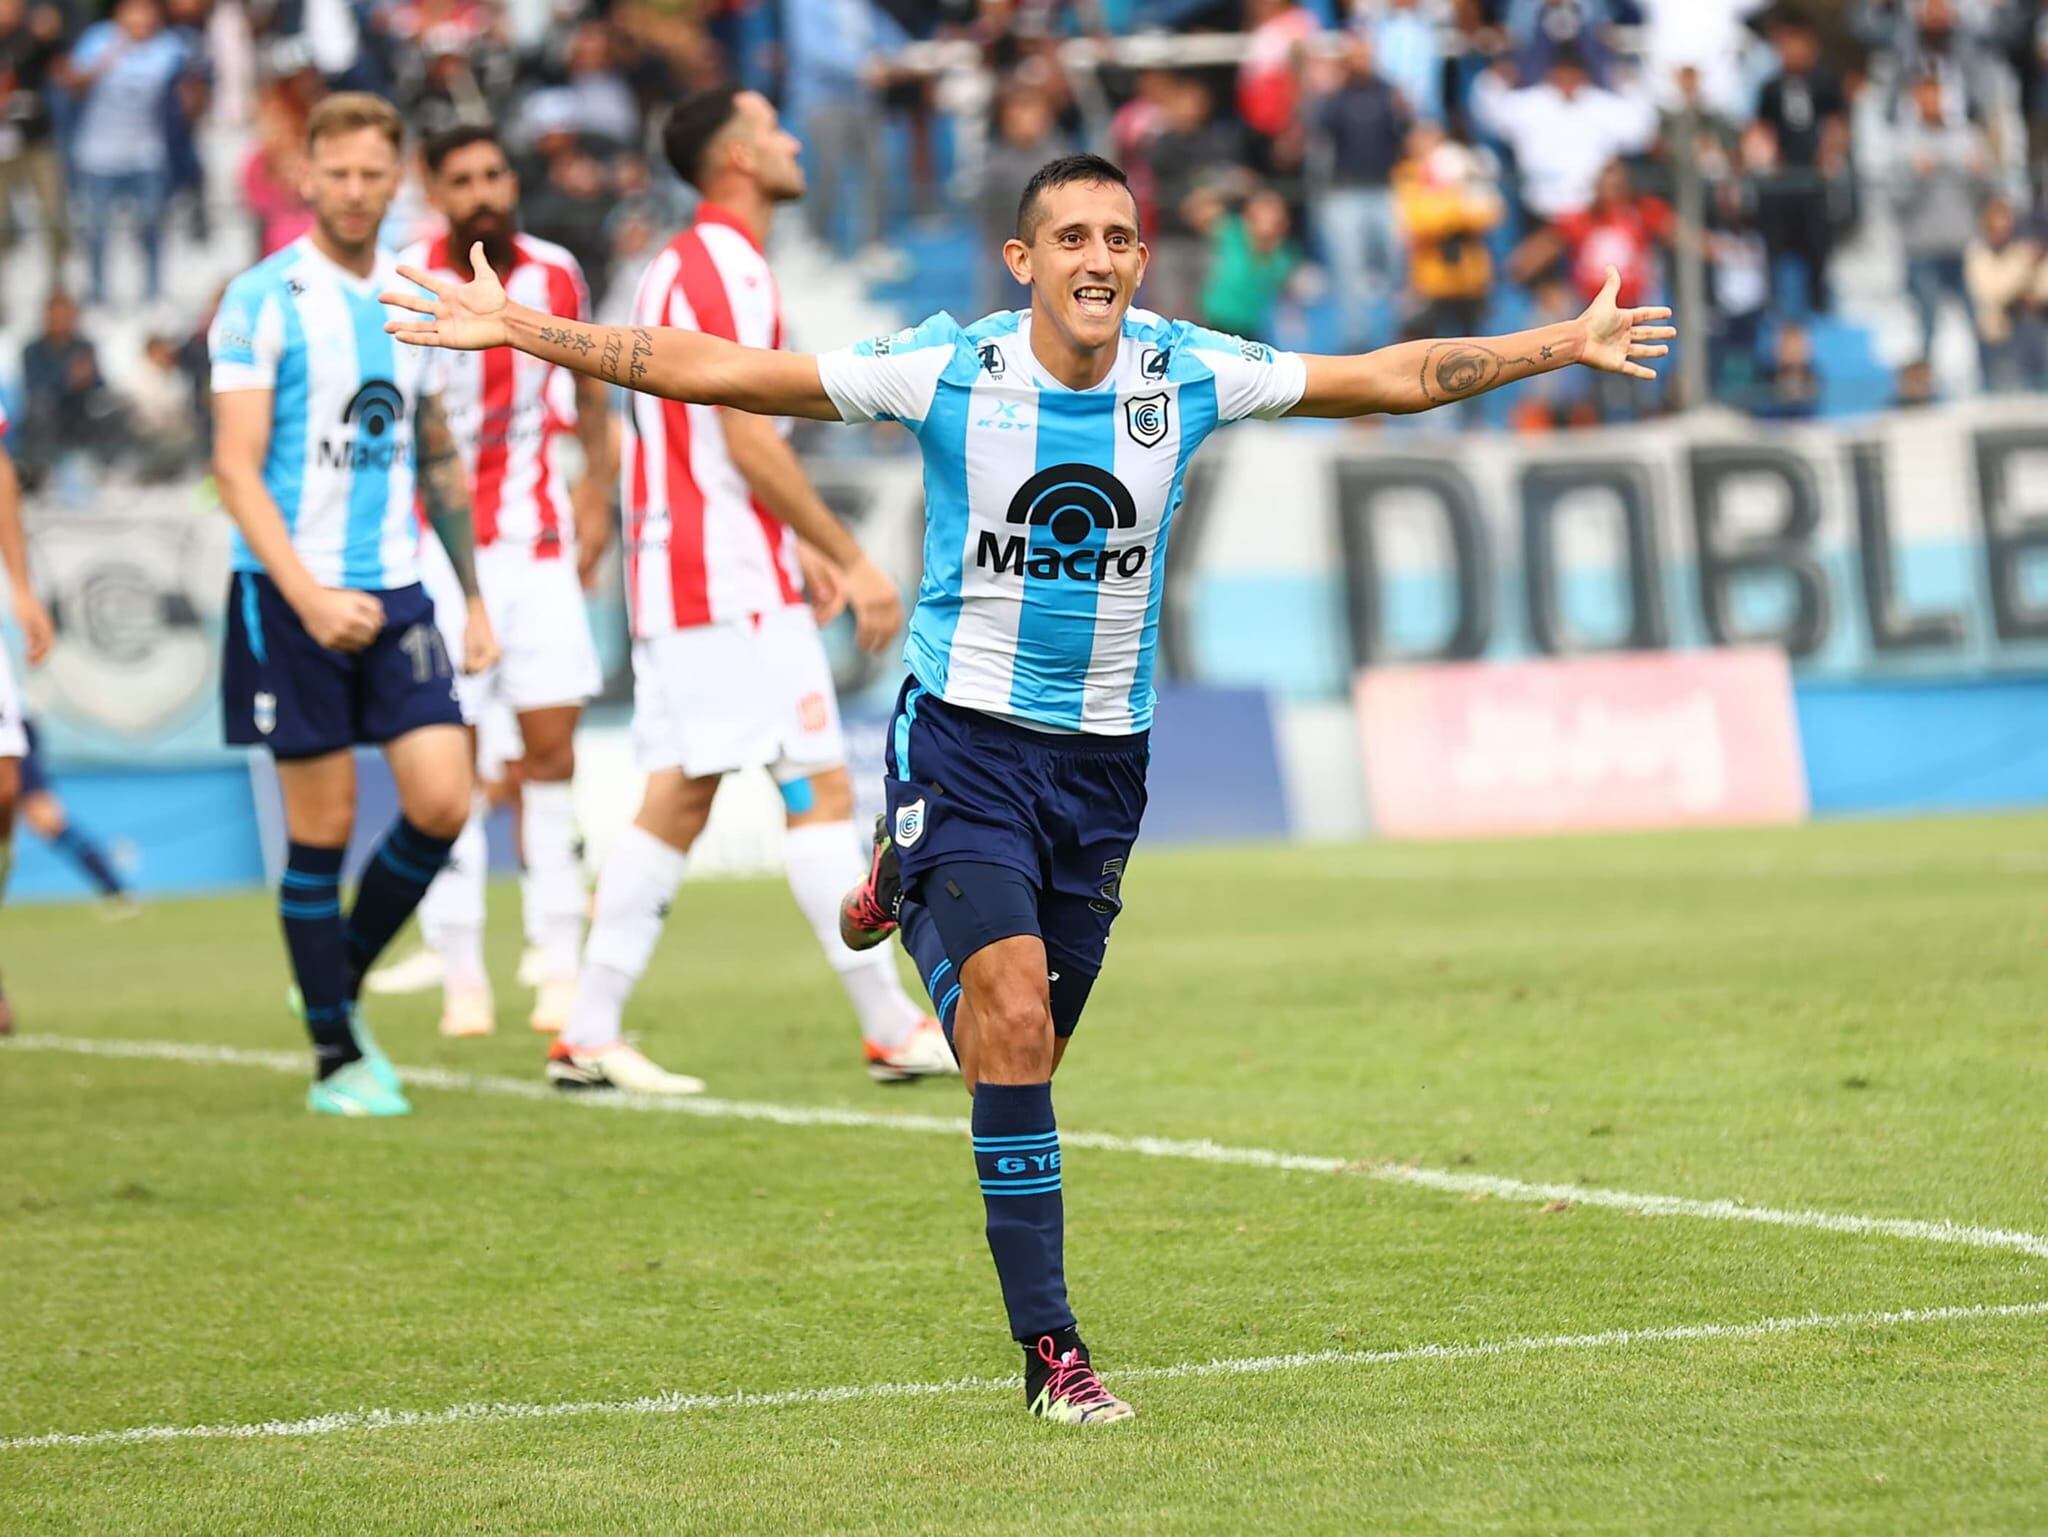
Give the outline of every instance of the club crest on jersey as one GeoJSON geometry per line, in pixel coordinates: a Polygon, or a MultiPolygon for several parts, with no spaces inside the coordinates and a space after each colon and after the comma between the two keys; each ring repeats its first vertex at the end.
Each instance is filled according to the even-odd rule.
{"type": "Polygon", "coordinates": [[[1161,442],[1168,433],[1170,424],[1170,398],[1166,393],[1156,395],[1131,398],[1124,402],[1127,430],[1131,439],[1142,447],[1150,448],[1161,442]]]}
{"type": "Polygon", "coordinates": [[[980,365],[992,379],[1001,379],[1006,371],[1006,362],[998,344],[993,341],[981,345],[978,351],[980,365]]]}
{"type": "Polygon", "coordinates": [[[922,797],[899,808],[896,812],[894,834],[896,844],[902,848],[910,848],[918,842],[925,829],[926,802],[922,797]]]}

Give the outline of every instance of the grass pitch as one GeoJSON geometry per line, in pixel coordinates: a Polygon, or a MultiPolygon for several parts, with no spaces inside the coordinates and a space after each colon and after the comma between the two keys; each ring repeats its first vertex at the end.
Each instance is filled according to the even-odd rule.
{"type": "MultiPolygon", "coordinates": [[[[2038,1531],[2048,1527],[2048,1310],[2047,1148],[2048,818],[2010,818],[1497,846],[1144,853],[1133,864],[1110,965],[1060,1079],[1072,1290],[1090,1345],[1142,1418],[1092,1434],[1035,1424],[1012,1386],[911,1387],[1013,1374],[965,1138],[953,1132],[614,1111],[476,1086],[417,1086],[409,1122],[335,1124],[304,1113],[302,1078],[250,1064],[79,1055],[49,1037],[298,1051],[273,913],[259,898],[164,904],[117,928],[73,908],[5,912],[5,971],[30,1041],[0,1049],[0,1531],[1131,1531],[2038,1531]],[[1790,1222],[1655,1214],[1492,1187],[1427,1189],[1369,1173],[1366,1163],[1778,1208],[1790,1222]],[[379,1409],[428,1413],[423,1423],[90,1445],[21,1445],[49,1433],[253,1424],[379,1409]],[[1184,1139],[1359,1162],[1355,1172],[1290,1170],[1076,1145],[1078,1131],[1184,1139]],[[2007,1231],[2000,1241],[1830,1231],[1824,1214],[1941,1220],[2007,1231]],[[1224,1359],[1259,1369],[1151,1374],[1224,1359]]],[[[663,1063],[703,1075],[722,1099],[905,1116],[964,1116],[957,1086],[870,1086],[833,982],[779,883],[687,887],[630,1020],[663,1063]]],[[[398,1062],[537,1084],[541,1051],[508,984],[495,1040],[438,1040],[433,997],[380,1002],[372,1018],[398,1062]]],[[[494,889],[494,969],[508,979],[516,940],[513,894],[494,889]]]]}

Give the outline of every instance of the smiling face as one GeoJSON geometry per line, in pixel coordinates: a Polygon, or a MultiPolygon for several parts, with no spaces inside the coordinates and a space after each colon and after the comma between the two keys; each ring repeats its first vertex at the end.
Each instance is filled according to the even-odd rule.
{"type": "Polygon", "coordinates": [[[1124,318],[1143,278],[1148,252],[1139,237],[1136,205],[1128,187],[1109,181],[1075,181],[1043,189],[1028,208],[1020,236],[1007,242],[1004,255],[1014,277],[1031,287],[1035,322],[1047,324],[1076,352],[1088,353],[1118,344],[1124,318]]]}

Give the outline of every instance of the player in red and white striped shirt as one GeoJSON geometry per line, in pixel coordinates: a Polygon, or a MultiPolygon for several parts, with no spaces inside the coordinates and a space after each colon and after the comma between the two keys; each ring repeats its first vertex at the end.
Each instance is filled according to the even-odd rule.
{"type": "MultiPolygon", "coordinates": [[[[787,443],[787,423],[634,393],[625,426],[621,489],[627,524],[627,581],[634,636],[636,756],[650,777],[640,811],[604,863],[574,1012],[549,1057],[548,1076],[563,1087],[609,1086],[675,1092],[681,1083],[620,1042],[621,1012],[646,963],[723,774],[765,766],[782,786],[788,812],[786,863],[791,888],[859,1016],[870,1073],[888,1082],[956,1070],[941,1031],[906,994],[886,951],[853,952],[838,936],[838,896],[863,870],[831,673],[805,593],[837,590],[854,609],[860,643],[878,651],[902,626],[901,598],[818,497],[787,443]]],[[[635,326],[684,326],[764,349],[784,344],[778,292],[762,248],[777,204],[802,196],[801,148],[760,94],[724,89],[699,93],[675,109],[663,134],[671,164],[705,196],[695,221],[651,263],[633,304],[635,326]]]]}
{"type": "MultiPolygon", "coordinates": [[[[535,1030],[560,1031],[573,1001],[585,899],[572,800],[573,736],[582,705],[602,687],[582,580],[606,541],[617,447],[605,385],[505,348],[442,356],[440,382],[442,404],[471,478],[478,584],[503,651],[499,665],[465,689],[465,716],[473,722],[506,707],[516,716],[523,771],[521,814],[529,925],[542,954],[542,978],[530,1020],[535,1030]],[[581,454],[561,451],[572,432],[581,442],[581,454]]],[[[424,146],[429,200],[448,222],[448,233],[410,248],[407,264],[468,279],[472,246],[479,243],[507,289],[532,306],[569,319],[589,319],[590,299],[578,263],[565,249],[516,231],[518,184],[494,129],[467,125],[432,136],[424,146]]],[[[494,1004],[481,957],[486,856],[480,806],[421,907],[422,926],[444,966],[444,1034],[485,1035],[494,1027],[494,1004]]],[[[443,606],[443,618],[460,622],[462,609],[443,606]]]]}

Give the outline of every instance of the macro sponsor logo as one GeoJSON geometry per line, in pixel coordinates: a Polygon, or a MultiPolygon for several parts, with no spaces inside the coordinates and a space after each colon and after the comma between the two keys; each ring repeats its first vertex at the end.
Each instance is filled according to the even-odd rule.
{"type": "Polygon", "coordinates": [[[395,383],[384,378],[366,381],[343,407],[342,426],[354,429],[349,435],[322,436],[317,448],[316,459],[321,468],[388,468],[400,454],[410,448],[396,431],[404,412],[404,396],[395,383]]]}
{"type": "Polygon", "coordinates": [[[1135,501],[1121,480],[1091,464],[1067,463],[1043,469],[1020,487],[1006,513],[1006,522],[1044,530],[1051,542],[1039,541],[1035,547],[1029,533],[1007,535],[985,529],[977,542],[976,565],[982,569],[1034,579],[1094,582],[1138,576],[1150,558],[1148,548],[1141,544],[1115,546],[1108,537],[1137,525],[1135,501]]]}

